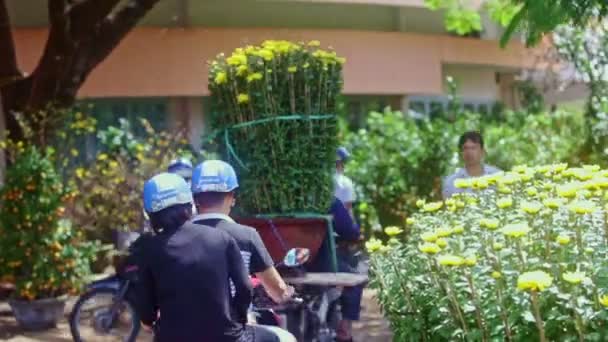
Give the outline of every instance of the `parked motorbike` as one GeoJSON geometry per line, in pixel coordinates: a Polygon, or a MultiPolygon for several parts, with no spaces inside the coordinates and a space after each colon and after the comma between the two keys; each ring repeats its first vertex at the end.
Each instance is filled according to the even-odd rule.
{"type": "Polygon", "coordinates": [[[140,328],[140,320],[133,303],[129,290],[131,283],[137,279],[138,269],[136,265],[124,265],[117,274],[88,284],[87,290],[76,302],[69,317],[70,331],[75,342],[94,341],[118,341],[131,342],[136,341],[140,328]]]}
{"type": "Polygon", "coordinates": [[[75,342],[98,341],[112,341],[131,342],[135,341],[140,331],[140,318],[135,308],[134,292],[130,291],[139,274],[138,264],[134,257],[136,250],[142,246],[145,240],[153,235],[145,234],[128,246],[129,252],[116,257],[114,261],[116,274],[93,282],[87,286],[87,290],[76,302],[70,314],[69,321],[71,334],[75,342]]]}

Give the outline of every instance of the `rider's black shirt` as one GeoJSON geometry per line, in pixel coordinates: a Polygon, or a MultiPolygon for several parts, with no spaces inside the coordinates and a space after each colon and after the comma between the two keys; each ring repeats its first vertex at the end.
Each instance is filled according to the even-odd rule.
{"type": "Polygon", "coordinates": [[[238,246],[233,238],[225,232],[214,228],[187,223],[174,231],[164,231],[155,237],[146,239],[141,247],[141,276],[135,287],[137,310],[144,324],[150,325],[157,319],[157,311],[161,312],[159,328],[156,337],[159,341],[179,342],[226,341],[237,341],[243,333],[252,294],[251,284],[241,258],[238,246]],[[229,278],[234,282],[235,294],[231,300],[229,278]]]}
{"type": "Polygon", "coordinates": [[[226,232],[235,239],[239,247],[242,256],[249,273],[252,274],[263,272],[275,265],[259,234],[254,228],[238,224],[224,219],[216,218],[197,219],[195,216],[193,223],[217,228],[226,232]]]}

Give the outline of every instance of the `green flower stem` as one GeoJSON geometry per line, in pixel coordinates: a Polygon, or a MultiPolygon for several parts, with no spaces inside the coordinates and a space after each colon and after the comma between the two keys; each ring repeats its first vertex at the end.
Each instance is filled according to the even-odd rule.
{"type": "Polygon", "coordinates": [[[390,252],[389,258],[398,280],[400,286],[403,292],[406,296],[406,301],[407,301],[410,308],[414,313],[419,313],[419,311],[415,305],[414,304],[411,293],[408,288],[405,279],[401,273],[401,271],[398,266],[397,268],[397,263],[392,254],[390,252]]]}
{"type": "Polygon", "coordinates": [[[433,266],[433,262],[429,256],[427,259],[429,266],[429,272],[433,281],[439,290],[445,293],[450,301],[452,305],[452,314],[456,317],[453,317],[457,325],[460,324],[465,334],[468,335],[468,329],[458,302],[451,290],[451,283],[448,279],[445,284],[447,285],[443,286],[436,277],[437,268],[433,266]]]}
{"type": "Polygon", "coordinates": [[[576,227],[576,238],[578,257],[579,261],[583,259],[584,255],[583,245],[582,238],[582,233],[580,224],[579,220],[577,220],[576,227]]]}
{"type": "Polygon", "coordinates": [[[578,334],[579,342],[584,342],[585,338],[585,329],[583,321],[579,313],[577,312],[578,304],[576,297],[578,295],[578,291],[575,291],[574,295],[572,297],[573,313],[575,320],[576,329],[578,334]]]}
{"type": "Polygon", "coordinates": [[[497,296],[500,307],[501,319],[502,319],[505,331],[505,340],[508,342],[513,341],[512,333],[510,327],[508,320],[508,310],[505,305],[502,292],[502,282],[500,279],[496,279],[497,286],[496,287],[497,292],[497,296]]]}
{"type": "Polygon", "coordinates": [[[452,302],[452,304],[462,327],[465,336],[468,336],[468,328],[461,309],[450,280],[446,280],[446,290],[448,294],[448,296],[452,302]]]}
{"type": "Polygon", "coordinates": [[[488,341],[488,333],[482,316],[482,312],[474,282],[471,272],[467,269],[466,275],[469,287],[471,291],[471,298],[475,306],[476,318],[477,324],[479,328],[482,333],[482,341],[488,341]]]}
{"type": "Polygon", "coordinates": [[[544,327],[544,323],[542,319],[542,317],[540,313],[540,309],[538,301],[538,295],[536,291],[532,291],[530,292],[531,298],[531,302],[538,331],[540,336],[539,341],[542,342],[546,342],[545,332],[544,327]]]}
{"type": "Polygon", "coordinates": [[[521,243],[521,238],[516,238],[515,244],[516,244],[517,253],[518,257],[519,258],[521,263],[520,267],[520,271],[524,272],[527,268],[526,261],[523,254],[521,243]]]}

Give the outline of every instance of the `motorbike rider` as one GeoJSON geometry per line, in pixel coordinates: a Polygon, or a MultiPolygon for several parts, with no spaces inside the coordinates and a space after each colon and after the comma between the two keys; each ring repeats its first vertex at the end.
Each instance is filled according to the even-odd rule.
{"type": "Polygon", "coordinates": [[[178,175],[184,178],[188,184],[190,184],[192,176],[193,167],[192,162],[187,158],[184,157],[172,160],[168,166],[167,171],[169,173],[173,173],[178,175]]]}
{"type": "MultiPolygon", "coordinates": [[[[337,234],[336,242],[337,248],[336,254],[338,261],[338,269],[340,272],[359,273],[359,254],[360,228],[355,220],[353,212],[353,204],[356,198],[353,182],[344,173],[345,165],[350,157],[350,154],[344,146],[337,149],[336,168],[336,173],[334,177],[334,181],[335,199],[329,211],[333,217],[335,230],[337,234]]],[[[352,341],[352,322],[359,320],[360,315],[363,286],[348,287],[344,288],[340,299],[342,315],[342,319],[338,325],[336,341],[352,341]]]]}
{"type": "Polygon", "coordinates": [[[192,194],[185,180],[174,174],[162,173],[145,182],[143,194],[145,212],[149,214],[152,227],[157,234],[147,238],[138,245],[140,278],[134,284],[135,306],[144,326],[154,326],[156,341],[209,342],[224,341],[228,342],[271,341],[274,336],[268,337],[268,332],[246,324],[248,308],[251,302],[252,288],[237,245],[233,238],[224,231],[190,223],[192,203],[192,194]],[[235,294],[231,296],[229,278],[235,294]]]}
{"type": "MultiPolygon", "coordinates": [[[[194,169],[191,188],[193,193],[196,206],[199,214],[192,219],[193,223],[217,228],[230,234],[237,242],[246,268],[250,273],[255,275],[271,298],[277,303],[282,303],[292,298],[295,289],[285,283],[274,266],[274,262],[263,243],[261,237],[254,228],[237,224],[229,215],[235,203],[235,192],[239,185],[235,171],[228,163],[218,160],[209,160],[200,164],[194,169]]],[[[267,327],[277,334],[282,341],[295,341],[294,337],[286,331],[273,327],[267,327]]]]}

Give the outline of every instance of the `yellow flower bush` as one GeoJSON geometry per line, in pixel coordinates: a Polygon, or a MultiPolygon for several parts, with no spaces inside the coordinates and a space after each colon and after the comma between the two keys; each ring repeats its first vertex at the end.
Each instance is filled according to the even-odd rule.
{"type": "Polygon", "coordinates": [[[443,204],[420,202],[418,212],[410,216],[408,241],[393,244],[390,252],[371,255],[371,265],[374,276],[371,284],[377,288],[380,300],[389,319],[400,328],[395,339],[400,340],[477,340],[482,341],[501,340],[512,341],[539,340],[541,335],[547,340],[601,340],[608,322],[608,195],[607,171],[593,166],[569,168],[564,164],[537,166],[524,166],[480,180],[469,179],[456,185],[473,192],[453,196],[443,204]],[[405,319],[401,313],[405,311],[417,313],[405,319]],[[464,203],[459,209],[455,203],[464,203]]]}

